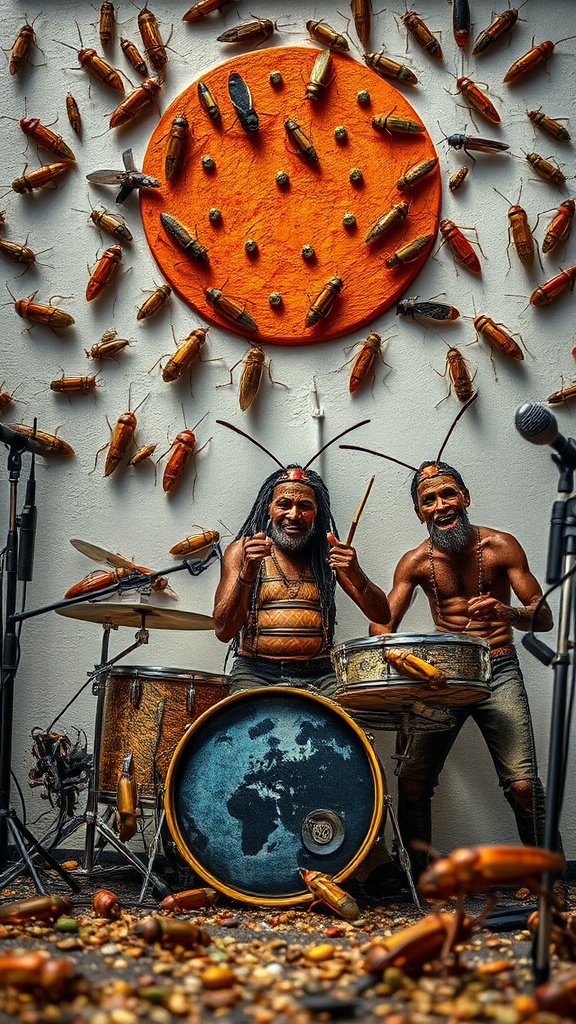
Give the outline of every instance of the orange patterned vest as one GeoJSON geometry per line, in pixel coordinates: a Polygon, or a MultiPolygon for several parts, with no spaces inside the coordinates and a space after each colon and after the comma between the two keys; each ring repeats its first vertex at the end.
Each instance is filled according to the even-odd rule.
{"type": "Polygon", "coordinates": [[[271,557],[267,557],[263,560],[255,606],[247,624],[242,631],[239,654],[253,657],[257,656],[280,660],[295,659],[302,660],[324,657],[328,654],[323,619],[316,582],[309,568],[304,573],[295,596],[291,597],[284,579],[278,572],[271,557]]]}

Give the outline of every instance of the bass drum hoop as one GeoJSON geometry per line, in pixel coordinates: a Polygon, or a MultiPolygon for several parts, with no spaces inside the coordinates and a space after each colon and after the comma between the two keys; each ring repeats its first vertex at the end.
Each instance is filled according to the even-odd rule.
{"type": "Polygon", "coordinates": [[[249,892],[223,882],[201,863],[189,848],[180,830],[173,798],[179,763],[184,753],[199,729],[216,713],[221,714],[223,710],[248,698],[257,701],[272,695],[297,696],[323,706],[333,715],[344,721],[360,740],[367,758],[374,789],[374,805],[369,829],[364,841],[348,863],[332,876],[337,883],[350,876],[366,857],[379,835],[384,811],[384,773],[379,761],[364,731],[341,706],[328,697],[293,687],[276,686],[260,687],[255,691],[247,690],[226,697],[215,706],[208,709],[190,726],[176,747],[167,773],[164,799],[167,825],[180,854],[186,863],[210,886],[234,899],[251,905],[281,907],[312,902],[315,897],[307,888],[287,895],[274,896],[249,892]]]}

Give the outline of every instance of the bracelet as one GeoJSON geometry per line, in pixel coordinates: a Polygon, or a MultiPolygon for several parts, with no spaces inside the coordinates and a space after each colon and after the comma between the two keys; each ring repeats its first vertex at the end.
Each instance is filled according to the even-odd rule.
{"type": "Polygon", "coordinates": [[[252,586],[252,581],[248,581],[242,578],[241,573],[238,573],[237,577],[237,581],[242,585],[249,588],[252,586]]]}

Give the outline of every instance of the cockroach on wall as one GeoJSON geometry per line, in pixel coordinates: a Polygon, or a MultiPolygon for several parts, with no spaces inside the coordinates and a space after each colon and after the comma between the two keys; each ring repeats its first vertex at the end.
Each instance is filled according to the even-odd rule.
{"type": "Polygon", "coordinates": [[[573,199],[568,199],[561,203],[546,230],[542,244],[542,252],[547,253],[551,252],[560,244],[567,241],[571,230],[576,206],[576,201],[573,199]]]}
{"type": "Polygon", "coordinates": [[[50,127],[42,124],[38,118],[26,116],[19,120],[20,127],[24,134],[33,139],[39,146],[58,157],[65,160],[74,161],[76,160],[74,153],[61,136],[52,131],[50,127]]]}
{"type": "Polygon", "coordinates": [[[527,116],[534,125],[545,131],[550,135],[560,141],[565,142],[569,142],[571,137],[568,131],[564,126],[560,124],[560,120],[567,120],[566,118],[558,119],[551,118],[543,113],[541,108],[536,110],[526,111],[527,116]]]}
{"type": "Polygon", "coordinates": [[[163,488],[164,492],[172,491],[179,485],[191,458],[194,464],[194,478],[192,490],[192,499],[194,495],[195,484],[197,475],[195,467],[195,456],[205,448],[211,438],[200,448],[196,448],[196,437],[194,432],[207,414],[195,424],[192,429],[186,428],[178,433],[172,442],[171,447],[160,459],[168,453],[168,457],[163,476],[163,488]]]}
{"type": "Polygon", "coordinates": [[[166,304],[171,296],[172,290],[170,286],[166,285],[161,285],[156,288],[142,304],[139,308],[137,314],[137,320],[141,320],[149,318],[159,312],[166,304]]]}
{"type": "Polygon", "coordinates": [[[105,49],[109,46],[114,36],[115,22],[115,9],[113,3],[107,1],[101,4],[99,18],[99,37],[102,48],[105,49]]]}
{"type": "Polygon", "coordinates": [[[95,471],[99,454],[108,448],[105,464],[104,476],[108,477],[115,471],[128,448],[134,441],[134,436],[137,425],[137,419],[135,414],[149,396],[147,394],[134,411],[130,410],[131,390],[129,387],[129,409],[119,417],[113,429],[107,417],[106,418],[111,434],[111,439],[98,450],[95,457],[94,467],[91,472],[95,471]]]}
{"type": "Polygon", "coordinates": [[[109,120],[109,128],[116,128],[127,123],[135,118],[144,109],[154,104],[156,98],[162,87],[161,79],[147,78],[113,110],[109,120]]]}
{"type": "Polygon", "coordinates": [[[86,179],[93,184],[108,184],[121,186],[116,199],[116,203],[120,204],[126,200],[134,190],[142,188],[160,188],[160,181],[156,178],[143,174],[136,169],[132,149],[130,148],[121,153],[125,170],[113,170],[105,169],[96,171],[86,175],[86,179]]]}
{"type": "Polygon", "coordinates": [[[312,303],[307,313],[305,321],[305,327],[313,327],[322,319],[326,318],[330,313],[343,286],[343,282],[342,278],[336,275],[327,282],[320,291],[312,303]]]}
{"type": "Polygon", "coordinates": [[[29,171],[27,170],[28,164],[25,165],[22,175],[13,180],[11,184],[11,189],[19,194],[26,194],[38,189],[47,188],[56,188],[55,181],[69,170],[71,165],[69,162],[54,162],[29,171]]]}
{"type": "Polygon", "coordinates": [[[192,24],[201,20],[209,14],[215,11],[220,11],[223,6],[227,3],[232,2],[232,0],[198,0],[183,14],[182,19],[184,22],[192,24]]]}
{"type": "Polygon", "coordinates": [[[61,298],[65,296],[52,296],[47,303],[34,302],[37,291],[25,298],[16,300],[13,295],[9,292],[15,303],[15,310],[20,317],[30,320],[32,324],[39,324],[47,326],[53,330],[62,329],[75,323],[74,318],[68,313],[56,307],[51,304],[52,298],[61,298]]]}
{"type": "Polygon", "coordinates": [[[367,379],[371,376],[373,385],[375,380],[375,364],[378,357],[386,368],[387,366],[390,373],[392,368],[385,361],[382,354],[382,337],[375,332],[371,332],[365,341],[359,343],[361,347],[360,351],[345,364],[353,363],[349,379],[349,393],[353,394],[360,389],[367,379]]]}
{"type": "Polygon", "coordinates": [[[385,266],[390,269],[400,266],[417,259],[421,252],[433,241],[433,234],[426,234],[413,239],[395,251],[385,259],[385,266]]]}
{"type": "Polygon", "coordinates": [[[439,42],[422,18],[414,11],[406,11],[401,17],[402,22],[423,50],[436,60],[442,60],[443,55],[441,47],[439,42]]]}
{"type": "Polygon", "coordinates": [[[131,66],[138,74],[145,78],[149,78],[149,72],[146,64],[135,43],[127,38],[122,37],[120,40],[120,46],[124,55],[131,66]]]}
{"type": "Polygon", "coordinates": [[[138,14],[138,25],[146,55],[160,79],[164,81],[168,59],[157,19],[151,10],[146,6],[138,14]]]}
{"type": "MultiPolygon", "coordinates": [[[[445,377],[448,372],[451,384],[458,399],[464,403],[468,402],[475,394],[473,383],[473,378],[468,367],[468,364],[460,350],[454,346],[448,346],[444,373],[439,375],[445,377]]],[[[446,397],[449,397],[450,391],[446,397]]]]}
{"type": "Polygon", "coordinates": [[[510,65],[503,79],[504,83],[509,84],[517,81],[526,74],[530,73],[542,63],[552,56],[556,45],[561,42],[574,38],[574,36],[569,36],[557,41],[556,43],[550,40],[546,40],[534,46],[510,65]]]}
{"type": "Polygon", "coordinates": [[[79,50],[69,44],[56,40],[60,44],[76,51],[79,64],[94,80],[98,81],[112,89],[119,92],[124,93],[125,89],[122,79],[118,71],[105,61],[103,57],[99,55],[95,49],[84,47],[78,23],[76,22],[78,33],[80,40],[81,49],[79,50]]]}
{"type": "Polygon", "coordinates": [[[117,337],[117,330],[113,327],[104,332],[99,342],[92,345],[91,350],[85,350],[87,358],[98,359],[112,358],[117,362],[115,356],[133,343],[130,340],[117,337]]]}
{"type": "Polygon", "coordinates": [[[86,297],[87,301],[91,301],[100,295],[106,287],[110,284],[114,277],[122,260],[123,254],[122,246],[116,243],[105,250],[92,271],[88,268],[90,276],[86,290],[86,297]]]}
{"type": "Polygon", "coordinates": [[[524,0],[524,3],[520,4],[518,8],[509,8],[496,16],[493,22],[488,25],[486,29],[482,30],[476,39],[472,51],[472,55],[476,56],[486,50],[499,38],[506,32],[511,30],[516,24],[519,18],[519,11],[529,0],[524,0]]]}
{"type": "Polygon", "coordinates": [[[371,15],[372,11],[371,4],[371,0],[351,0],[351,11],[357,35],[363,47],[367,46],[369,41],[371,30],[371,15]]]}
{"type": "Polygon", "coordinates": [[[253,43],[257,44],[266,40],[277,30],[277,23],[267,18],[260,18],[258,17],[250,21],[246,21],[235,27],[227,30],[216,37],[217,41],[229,44],[237,44],[253,43]]]}
{"type": "Polygon", "coordinates": [[[418,78],[409,67],[398,62],[382,53],[371,52],[363,54],[364,62],[382,78],[396,80],[406,84],[410,84],[414,85],[418,84],[418,78]]]}
{"type": "MultiPolygon", "coordinates": [[[[509,199],[496,189],[493,190],[510,204],[508,212],[509,225],[508,230],[509,240],[507,248],[508,265],[511,266],[508,252],[511,241],[521,263],[526,269],[530,269],[533,263],[535,250],[532,230],[529,225],[526,211],[518,204],[511,204],[509,199]]],[[[522,191],[521,186],[518,202],[522,191]]]]}
{"type": "Polygon", "coordinates": [[[323,43],[331,48],[345,52],[349,51],[349,45],[347,39],[343,34],[339,33],[326,22],[322,20],[318,21],[310,20],[306,22],[306,28],[310,35],[315,41],[323,43]]]}
{"type": "Polygon", "coordinates": [[[235,71],[229,73],[228,82],[228,90],[230,99],[236,113],[241,126],[247,135],[256,134],[259,130],[259,117],[253,106],[252,98],[250,90],[248,86],[240,74],[235,71]]]}
{"type": "Polygon", "coordinates": [[[419,302],[417,296],[412,299],[403,299],[398,302],[396,308],[396,314],[405,317],[411,317],[414,319],[420,319],[429,320],[436,323],[445,323],[457,320],[460,316],[459,310],[451,305],[437,302],[432,299],[425,301],[419,302]]]}
{"type": "Polygon", "coordinates": [[[241,327],[245,330],[257,331],[258,327],[256,322],[248,313],[245,308],[241,303],[227,295],[220,289],[212,287],[205,290],[205,296],[208,301],[220,315],[241,327]]]}
{"type": "Polygon", "coordinates": [[[271,383],[286,387],[288,386],[271,378],[271,364],[266,358],[264,351],[258,346],[252,346],[244,357],[236,362],[230,369],[230,382],[217,387],[231,386],[233,371],[241,363],[243,367],[240,380],[239,393],[239,404],[242,411],[248,410],[258,393],[261,385],[264,369],[266,368],[271,383]]]}

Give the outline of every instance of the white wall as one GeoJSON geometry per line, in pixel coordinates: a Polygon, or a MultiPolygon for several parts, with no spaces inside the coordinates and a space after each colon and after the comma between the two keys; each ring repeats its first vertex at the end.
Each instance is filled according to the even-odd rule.
{"type": "MultiPolygon", "coordinates": [[[[392,337],[385,356],[393,369],[385,387],[378,367],[376,385],[350,398],[342,349],[365,339],[369,329],[317,346],[267,348],[275,379],[289,383],[290,392],[264,381],[260,396],[246,415],[238,410],[237,386],[215,390],[227,377],[221,363],[194,368],[192,400],[187,379],[170,386],[148,371],[156,357],[173,349],[171,324],[178,339],[200,321],[179,299],[156,319],[138,325],[134,315],[145,290],[161,280],[141,231],[137,201],[132,197],[123,208],[135,238],[118,291],[90,305],[84,301],[87,271],[102,243],[81,210],[88,210],[87,173],[101,167],[121,167],[120,152],[130,144],[139,163],[158,115],[140,118],[118,138],[105,128],[116,97],[75,69],[76,55],[52,40],[77,45],[76,18],[85,44],[98,46],[94,5],[63,0],[56,6],[43,4],[34,26],[40,47],[31,60],[42,65],[11,78],[6,68],[0,80],[1,110],[19,119],[27,111],[45,122],[53,121],[78,154],[78,166],[56,191],[18,197],[8,184],[36,159],[15,121],[3,120],[6,237],[30,243],[44,264],[18,278],[19,268],[0,256],[3,277],[15,296],[72,296],[60,303],[74,315],[77,325],[57,337],[41,326],[26,334],[7,293],[0,309],[4,387],[27,404],[5,412],[4,421],[37,417],[40,429],[60,432],[76,449],[74,460],[37,459],[38,531],[34,577],[28,592],[29,608],[49,604],[95,566],[68,544],[71,537],[83,538],[157,568],[172,564],[168,549],[198,525],[215,530],[221,519],[234,535],[271,465],[265,455],[213,422],[218,415],[250,431],[284,461],[304,461],[324,441],[363,416],[373,420],[353,440],[415,463],[433,456],[459,405],[453,395],[439,406],[447,385],[434,371],[443,368],[446,347],[437,331],[397,319],[392,310],[369,327],[392,337]],[[103,463],[91,474],[96,450],[109,439],[105,415],[113,422],[126,409],[130,383],[135,401],[151,393],[139,416],[138,442],[157,441],[159,453],[182,424],[181,401],[190,426],[209,410],[198,439],[213,439],[198,459],[194,501],[191,478],[168,500],[149,465],[103,478],[103,463]],[[102,364],[105,386],[94,396],[57,397],[46,386],[64,367],[67,374],[95,372],[83,354],[111,324],[136,343],[115,363],[102,364]],[[85,127],[81,146],[67,125],[63,100],[70,89],[80,103],[85,127]],[[315,379],[324,420],[312,418],[311,387],[315,379]]],[[[484,312],[522,334],[529,353],[521,364],[495,354],[496,381],[484,342],[464,349],[480,396],[451,439],[444,456],[460,468],[472,495],[472,521],[512,531],[526,547],[534,573],[544,578],[549,509],[556,495],[557,473],[546,450],[530,446],[514,431],[514,410],[524,399],[542,400],[573,377],[574,299],[568,292],[545,311],[527,306],[534,286],[574,263],[575,237],[527,274],[511,251],[507,262],[507,206],[494,187],[516,202],[520,187],[530,222],[570,194],[574,175],[573,147],[534,132],[524,113],[541,105],[553,117],[571,116],[576,97],[574,41],[562,43],[546,66],[511,88],[502,84],[503,73],[515,58],[543,39],[558,40],[576,31],[572,2],[527,5],[509,43],[504,38],[480,60],[464,55],[464,71],[488,85],[504,121],[500,133],[477,117],[478,128],[453,92],[462,61],[451,36],[449,4],[420,0],[416,8],[434,30],[441,29],[445,60],[439,66],[409,42],[409,56],[422,84],[405,91],[437,143],[443,178],[442,215],[476,228],[485,255],[481,278],[457,269],[445,245],[426,265],[407,293],[427,298],[441,292],[468,317],[484,312]],[[447,150],[438,123],[446,134],[457,131],[504,139],[510,146],[509,156],[471,160],[447,150]],[[557,158],[569,180],[565,189],[534,179],[523,153],[533,151],[557,158]],[[467,182],[455,196],[448,194],[447,176],[465,162],[472,168],[467,182]]],[[[82,685],[100,653],[101,626],[47,614],[24,624],[13,723],[14,770],[24,789],[32,822],[47,806],[27,791],[32,727],[46,727],[82,685]]],[[[345,532],[370,474],[377,479],[356,537],[361,563],[387,589],[397,558],[424,536],[411,508],[407,470],[370,457],[334,448],[315,466],[327,479],[340,532],[345,532]]],[[[474,842],[516,842],[514,819],[498,788],[489,758],[474,726],[468,726],[451,755],[434,806],[434,842],[442,849],[474,842]]],[[[245,0],[195,27],[180,22],[186,4],[168,0],[154,5],[166,35],[173,23],[169,75],[160,100],[162,111],[198,74],[231,55],[214,40],[218,32],[255,12],[279,19],[278,45],[313,45],[303,26],[307,18],[323,18],[344,30],[347,24],[332,3],[268,0],[264,10],[245,0]]],[[[149,645],[128,659],[132,663],[221,671],[226,650],[210,632],[151,632],[149,645]]],[[[522,652],[542,773],[546,775],[553,674],[522,652]]],[[[196,580],[181,572],[172,578],[182,608],[210,614],[218,565],[196,580]]],[[[375,16],[371,49],[384,45],[403,60],[405,38],[390,9],[375,16]]],[[[1,0],[2,44],[8,48],[25,16],[35,15],[27,0],[1,0]]],[[[211,326],[207,350],[230,366],[246,351],[241,338],[211,326]]],[[[58,725],[92,733],[96,700],[87,688],[58,725]]],[[[338,641],[366,635],[368,624],[342,593],[339,598],[338,641]]],[[[566,855],[576,857],[574,793],[569,786],[563,820],[566,855]]],[[[406,630],[431,631],[429,611],[420,595],[404,622],[406,630]]],[[[441,334],[461,348],[475,341],[472,321],[464,318],[441,334]]],[[[140,42],[134,4],[120,3],[121,34],[140,42]]],[[[8,478],[0,448],[0,529],[8,529],[8,478]]],[[[491,21],[492,0],[475,0],[473,37],[491,21]]],[[[390,733],[378,738],[391,790],[394,786],[390,733]]],[[[575,415],[569,404],[556,411],[561,432],[575,433],[575,415]]],[[[113,655],[132,642],[134,630],[122,627],[112,639],[113,655]]],[[[91,190],[91,202],[114,206],[114,190],[91,190]]],[[[536,234],[540,242],[551,213],[541,217],[536,234]]],[[[111,62],[128,69],[118,48],[111,62]]]]}

